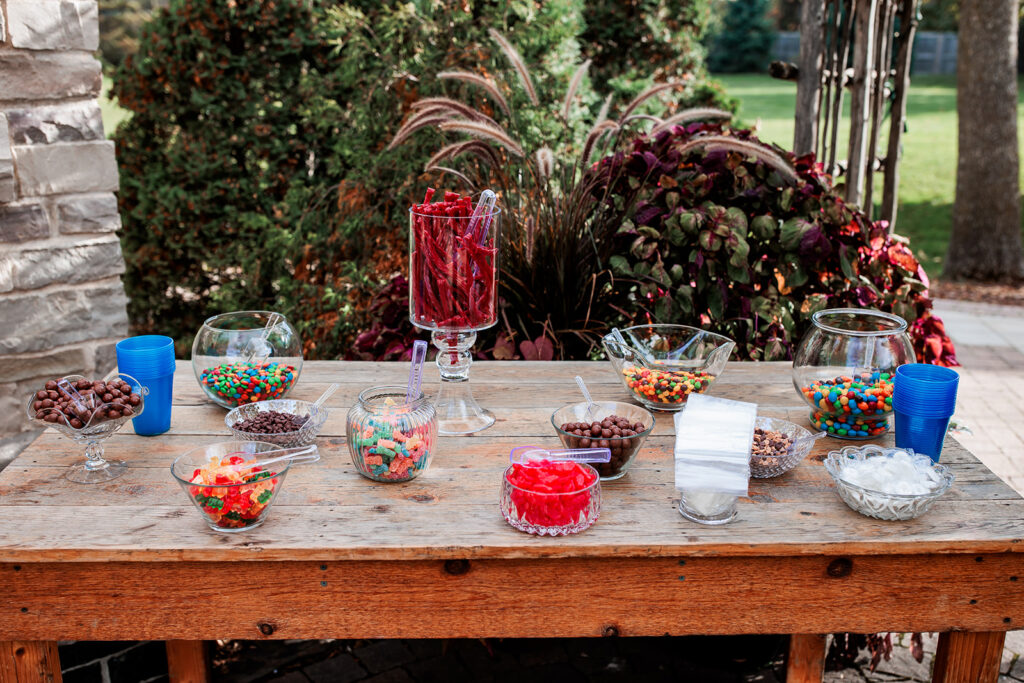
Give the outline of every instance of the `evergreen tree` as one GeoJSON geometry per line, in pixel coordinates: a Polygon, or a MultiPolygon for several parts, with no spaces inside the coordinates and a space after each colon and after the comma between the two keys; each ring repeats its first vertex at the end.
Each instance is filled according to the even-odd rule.
{"type": "Polygon", "coordinates": [[[708,58],[708,68],[714,73],[766,72],[768,66],[775,33],[769,14],[771,7],[771,0],[730,0],[727,4],[726,11],[721,30],[713,37],[708,58]]]}

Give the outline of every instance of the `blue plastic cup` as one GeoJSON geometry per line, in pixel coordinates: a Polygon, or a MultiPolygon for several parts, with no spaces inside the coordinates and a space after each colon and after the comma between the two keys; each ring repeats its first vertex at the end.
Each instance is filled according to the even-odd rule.
{"type": "Polygon", "coordinates": [[[173,338],[160,335],[145,335],[125,339],[116,344],[118,371],[133,377],[144,387],[148,389],[142,414],[133,419],[133,427],[137,435],[148,436],[162,434],[170,429],[175,362],[173,338]]]}
{"type": "Polygon", "coordinates": [[[948,368],[926,364],[907,364],[897,368],[894,380],[893,409],[895,417],[895,440],[897,448],[908,448],[938,461],[943,447],[950,419],[955,411],[959,374],[948,368]]]}
{"type": "Polygon", "coordinates": [[[926,417],[904,413],[894,409],[895,423],[895,443],[897,448],[911,449],[916,453],[926,455],[931,458],[934,462],[938,462],[942,451],[950,419],[950,415],[944,418],[938,417],[926,417]]]}

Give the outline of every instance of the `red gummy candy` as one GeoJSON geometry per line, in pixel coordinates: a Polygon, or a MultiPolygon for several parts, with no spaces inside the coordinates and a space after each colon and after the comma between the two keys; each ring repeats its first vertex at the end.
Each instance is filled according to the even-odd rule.
{"type": "Polygon", "coordinates": [[[590,488],[597,479],[596,473],[591,469],[570,461],[558,461],[540,460],[527,463],[514,463],[506,478],[516,487],[511,494],[511,498],[521,518],[530,523],[540,526],[562,526],[572,524],[578,521],[583,511],[591,504],[590,488]]]}

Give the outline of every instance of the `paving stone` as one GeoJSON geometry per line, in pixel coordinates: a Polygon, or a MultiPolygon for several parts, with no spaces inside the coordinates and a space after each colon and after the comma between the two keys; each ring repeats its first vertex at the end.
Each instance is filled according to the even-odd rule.
{"type": "Polygon", "coordinates": [[[394,668],[384,672],[365,679],[362,683],[414,683],[414,679],[402,668],[394,668]]]}
{"type": "Polygon", "coordinates": [[[447,647],[449,647],[453,644],[463,642],[480,642],[477,641],[458,639],[447,640],[443,639],[408,639],[403,642],[417,659],[424,659],[443,655],[447,647]]]}
{"type": "Polygon", "coordinates": [[[308,666],[303,669],[304,674],[314,683],[350,683],[366,677],[366,672],[352,655],[343,653],[336,656],[308,666]]]}
{"type": "Polygon", "coordinates": [[[309,683],[309,678],[301,672],[295,671],[293,672],[289,672],[281,676],[269,679],[268,683],[309,683]]]}
{"type": "Polygon", "coordinates": [[[471,674],[481,677],[508,671],[517,671],[520,667],[519,660],[505,649],[499,641],[492,641],[493,655],[480,641],[467,639],[450,640],[447,653],[449,657],[454,656],[471,674]]]}
{"type": "Polygon", "coordinates": [[[114,656],[107,660],[107,666],[110,683],[136,683],[140,681],[162,675],[167,673],[166,645],[161,641],[152,641],[139,646],[114,656]]]}
{"type": "Polygon", "coordinates": [[[1024,681],[1024,656],[1018,656],[1018,657],[1008,672],[1010,676],[1024,681]]]}
{"type": "Polygon", "coordinates": [[[46,50],[77,49],[91,51],[97,50],[99,42],[98,9],[96,0],[7,0],[8,32],[12,46],[25,49],[46,50]]]}
{"type": "Polygon", "coordinates": [[[363,667],[373,674],[379,673],[415,660],[414,656],[406,646],[400,640],[382,640],[354,650],[353,654],[363,667]]]}
{"type": "Polygon", "coordinates": [[[65,669],[76,667],[101,658],[125,651],[137,645],[139,641],[72,641],[65,644],[60,644],[58,649],[61,666],[65,669]]]}
{"type": "Polygon", "coordinates": [[[81,192],[117,191],[119,184],[118,171],[115,157],[114,142],[107,140],[35,146],[13,146],[14,160],[17,171],[19,194],[24,197],[81,192]]]}
{"type": "Polygon", "coordinates": [[[101,666],[98,662],[78,667],[71,670],[62,672],[62,679],[64,683],[104,683],[101,666]]]}
{"type": "MultiPolygon", "coordinates": [[[[475,680],[471,675],[458,661],[451,657],[437,657],[414,662],[409,664],[405,668],[412,678],[419,683],[440,683],[475,680]]],[[[530,683],[538,683],[534,681],[530,683]]]]}

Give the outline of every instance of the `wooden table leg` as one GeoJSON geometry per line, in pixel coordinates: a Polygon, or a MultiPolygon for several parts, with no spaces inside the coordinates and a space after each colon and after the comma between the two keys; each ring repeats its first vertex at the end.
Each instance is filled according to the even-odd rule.
{"type": "Polygon", "coordinates": [[[57,643],[53,641],[0,641],[0,683],[62,683],[61,671],[57,643]]]}
{"type": "Polygon", "coordinates": [[[207,683],[211,680],[207,645],[207,641],[175,640],[167,640],[166,645],[169,677],[170,683],[207,683]]]}
{"type": "Polygon", "coordinates": [[[933,672],[933,683],[997,683],[1005,638],[1005,632],[943,632],[939,637],[933,672]]]}
{"type": "Polygon", "coordinates": [[[786,683],[821,683],[824,671],[826,642],[827,635],[805,634],[792,634],[790,640],[787,661],[786,683]]]}

